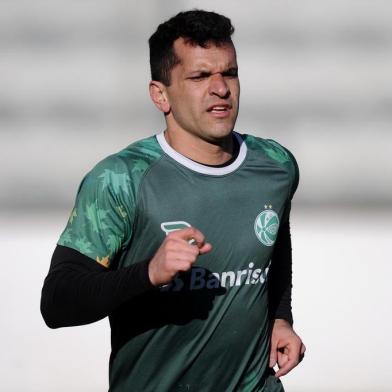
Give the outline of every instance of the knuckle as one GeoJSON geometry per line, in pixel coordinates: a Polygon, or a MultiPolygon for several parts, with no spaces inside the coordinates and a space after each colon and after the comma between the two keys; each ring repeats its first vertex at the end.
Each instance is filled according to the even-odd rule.
{"type": "Polygon", "coordinates": [[[203,241],[204,241],[204,235],[201,231],[197,230],[196,229],[195,234],[197,234],[200,240],[203,241]]]}
{"type": "Polygon", "coordinates": [[[167,235],[164,242],[165,243],[167,244],[173,242],[174,240],[174,236],[173,238],[172,233],[171,233],[167,235]]]}
{"type": "Polygon", "coordinates": [[[176,241],[172,238],[168,238],[165,243],[165,248],[168,250],[173,250],[176,246],[176,241]]]}
{"type": "Polygon", "coordinates": [[[193,227],[191,229],[191,234],[196,237],[200,238],[202,237],[202,233],[197,229],[193,227]]]}
{"type": "Polygon", "coordinates": [[[173,231],[167,234],[165,239],[167,240],[165,241],[170,241],[177,237],[178,234],[176,234],[177,232],[175,231],[173,231]]]}

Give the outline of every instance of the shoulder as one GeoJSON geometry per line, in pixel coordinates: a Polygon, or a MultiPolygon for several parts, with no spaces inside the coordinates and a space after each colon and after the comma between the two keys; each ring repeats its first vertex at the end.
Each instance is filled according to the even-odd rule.
{"type": "Polygon", "coordinates": [[[297,163],[292,153],[285,147],[280,144],[274,140],[270,139],[265,139],[258,137],[246,134],[241,135],[246,144],[248,149],[257,153],[259,153],[276,162],[282,164],[292,165],[298,167],[297,163]]]}
{"type": "Polygon", "coordinates": [[[243,134],[242,137],[248,149],[258,156],[260,156],[267,160],[272,164],[282,167],[287,171],[292,181],[293,194],[299,182],[299,170],[297,162],[293,154],[284,146],[274,140],[261,138],[247,134],[243,134]]]}
{"type": "Polygon", "coordinates": [[[121,189],[127,191],[131,184],[138,183],[153,164],[160,159],[163,153],[155,137],[154,136],[140,140],[130,145],[122,150],[107,157],[96,164],[86,175],[83,181],[84,186],[91,186],[96,187],[99,183],[102,188],[110,187],[114,189],[116,194],[121,189]]]}
{"type": "Polygon", "coordinates": [[[128,172],[130,175],[135,174],[141,174],[151,166],[155,161],[159,160],[163,153],[155,137],[154,136],[140,140],[132,144],[120,151],[107,157],[101,161],[92,169],[91,173],[100,173],[106,170],[118,172],[128,172]]]}
{"type": "Polygon", "coordinates": [[[274,140],[270,139],[266,139],[246,134],[245,133],[242,137],[246,144],[248,149],[265,154],[270,158],[280,163],[285,163],[295,159],[289,150],[274,140]]]}

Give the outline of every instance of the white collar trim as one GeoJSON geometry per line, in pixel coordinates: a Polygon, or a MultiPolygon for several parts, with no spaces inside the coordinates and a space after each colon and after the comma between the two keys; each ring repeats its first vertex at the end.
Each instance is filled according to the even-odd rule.
{"type": "Polygon", "coordinates": [[[202,174],[217,176],[225,175],[231,173],[237,169],[244,161],[246,157],[247,151],[247,147],[241,136],[237,133],[233,132],[240,146],[239,152],[237,157],[230,165],[222,167],[212,167],[201,164],[194,161],[181,154],[171,147],[167,142],[164,136],[164,131],[156,135],[157,140],[164,152],[176,161],[187,168],[202,174]]]}

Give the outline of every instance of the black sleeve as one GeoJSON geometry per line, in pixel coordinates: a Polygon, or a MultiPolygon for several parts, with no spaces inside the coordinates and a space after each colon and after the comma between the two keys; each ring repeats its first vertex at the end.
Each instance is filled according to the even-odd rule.
{"type": "Polygon", "coordinates": [[[284,319],[292,325],[293,321],[291,306],[292,272],[292,255],[290,229],[289,220],[287,219],[280,229],[278,237],[275,246],[268,278],[269,304],[269,311],[270,319],[284,319]]]}
{"type": "Polygon", "coordinates": [[[91,323],[102,319],[124,302],[136,296],[153,288],[148,276],[148,261],[137,263],[129,267],[113,271],[102,266],[93,260],[73,249],[58,245],[54,252],[48,274],[44,282],[41,299],[41,313],[47,325],[52,328],[81,325],[91,323]]]}

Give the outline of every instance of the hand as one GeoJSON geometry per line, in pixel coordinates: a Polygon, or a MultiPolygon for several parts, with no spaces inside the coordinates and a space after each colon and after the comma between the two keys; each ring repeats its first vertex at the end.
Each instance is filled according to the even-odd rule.
{"type": "Polygon", "coordinates": [[[285,375],[298,365],[303,358],[306,348],[299,336],[294,331],[291,326],[286,320],[280,319],[275,319],[272,329],[270,359],[269,365],[272,369],[277,364],[279,368],[275,375],[277,378],[285,375]]]}
{"type": "Polygon", "coordinates": [[[193,227],[189,227],[169,233],[149,263],[149,267],[148,271],[150,280],[153,285],[157,286],[170,283],[179,271],[189,271],[199,255],[207,253],[212,249],[211,244],[205,242],[204,236],[200,231],[193,227]],[[192,240],[192,245],[188,242],[192,240]]]}

